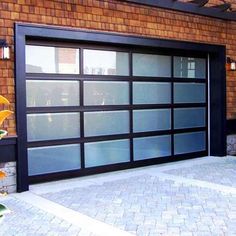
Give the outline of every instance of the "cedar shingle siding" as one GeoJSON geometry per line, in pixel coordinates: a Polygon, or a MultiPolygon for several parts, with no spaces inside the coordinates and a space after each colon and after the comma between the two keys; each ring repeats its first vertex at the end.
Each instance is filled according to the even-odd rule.
{"type": "MultiPolygon", "coordinates": [[[[7,40],[11,47],[11,61],[0,61],[0,94],[5,95],[14,105],[14,22],[24,22],[85,29],[114,32],[126,34],[167,39],[175,39],[184,41],[199,42],[226,45],[227,51],[227,56],[236,59],[236,22],[227,21],[201,16],[138,5],[115,0],[57,0],[51,1],[43,0],[39,1],[35,0],[1,0],[0,5],[1,16],[0,21],[0,38],[7,40]]],[[[236,85],[235,72],[227,72],[227,119],[236,118],[236,85]]],[[[15,126],[14,116],[5,123],[5,127],[10,134],[15,134],[15,126]]],[[[209,4],[218,4],[222,1],[209,1],[209,4]]]]}

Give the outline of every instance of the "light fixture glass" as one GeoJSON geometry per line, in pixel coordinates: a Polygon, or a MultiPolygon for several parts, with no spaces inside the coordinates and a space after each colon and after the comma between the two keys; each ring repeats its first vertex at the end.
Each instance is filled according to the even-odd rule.
{"type": "Polygon", "coordinates": [[[1,45],[0,50],[0,59],[5,60],[6,60],[10,59],[10,47],[7,45],[1,45]]]}
{"type": "Polygon", "coordinates": [[[10,50],[9,46],[4,46],[3,49],[3,59],[10,59],[10,50]]]}
{"type": "Polygon", "coordinates": [[[232,71],[236,70],[236,62],[234,61],[233,60],[230,64],[230,70],[234,70],[232,71]]]}

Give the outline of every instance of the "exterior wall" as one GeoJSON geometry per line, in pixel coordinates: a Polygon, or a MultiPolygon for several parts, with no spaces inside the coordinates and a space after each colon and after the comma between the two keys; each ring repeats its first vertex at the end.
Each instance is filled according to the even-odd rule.
{"type": "MultiPolygon", "coordinates": [[[[226,45],[227,51],[227,55],[236,60],[236,22],[232,22],[211,18],[156,8],[127,3],[123,1],[117,0],[55,0],[51,1],[47,0],[18,0],[14,1],[8,0],[0,0],[0,7],[1,16],[0,21],[0,38],[5,39],[11,47],[11,60],[7,61],[0,60],[0,94],[8,98],[12,105],[12,110],[14,110],[15,102],[14,77],[14,22],[20,22],[51,25],[62,27],[71,27],[79,29],[95,30],[140,36],[196,42],[226,45]]],[[[236,72],[227,72],[227,119],[236,119],[236,79],[235,81],[236,72]]],[[[8,130],[10,136],[16,135],[16,125],[14,115],[4,123],[4,128],[8,130]]],[[[211,0],[209,5],[223,3],[218,0],[211,0]]],[[[2,162],[0,156],[0,163],[2,162]]]]}
{"type": "Polygon", "coordinates": [[[232,134],[233,135],[228,135],[227,138],[227,154],[230,155],[236,155],[236,135],[232,134]]]}
{"type": "MultiPolygon", "coordinates": [[[[1,14],[0,25],[1,29],[0,34],[0,38],[6,39],[11,46],[11,61],[0,61],[0,93],[8,98],[14,106],[14,22],[23,22],[52,25],[66,27],[73,27],[83,29],[88,29],[114,32],[167,39],[173,39],[187,41],[227,45],[227,55],[233,58],[236,58],[236,47],[235,43],[236,35],[236,22],[227,22],[227,21],[184,13],[126,3],[116,0],[109,0],[101,1],[95,0],[81,1],[67,1],[57,0],[51,1],[21,0],[15,1],[1,0],[0,5],[1,14]]],[[[236,72],[227,72],[227,118],[230,119],[236,118],[236,82],[234,77],[236,72]]],[[[7,128],[10,135],[16,134],[15,127],[14,117],[12,117],[3,125],[7,128]]],[[[210,1],[210,4],[220,3],[216,1],[210,1]]]]}
{"type": "Polygon", "coordinates": [[[0,163],[0,170],[5,172],[7,176],[5,179],[1,180],[0,181],[0,191],[5,191],[3,192],[11,193],[16,191],[16,163],[14,162],[8,162],[6,163],[0,163]]]}

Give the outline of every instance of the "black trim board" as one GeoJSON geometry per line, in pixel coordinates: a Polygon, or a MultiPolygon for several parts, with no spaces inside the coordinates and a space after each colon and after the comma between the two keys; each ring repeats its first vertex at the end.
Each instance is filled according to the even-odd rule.
{"type": "Polygon", "coordinates": [[[16,137],[8,137],[1,140],[0,141],[0,154],[1,152],[0,159],[0,163],[7,162],[17,161],[16,160],[16,137]]]}
{"type": "MultiPolygon", "coordinates": [[[[113,45],[113,44],[117,45],[139,47],[141,46],[146,47],[151,47],[163,49],[174,49],[184,51],[192,50],[198,52],[218,52],[218,50],[225,50],[225,46],[221,45],[216,45],[183,41],[159,39],[155,38],[142,37],[112,33],[94,31],[78,30],[69,28],[68,30],[63,27],[56,27],[41,25],[27,24],[15,23],[15,33],[16,39],[20,39],[25,41],[26,37],[28,39],[42,39],[50,41],[79,42],[96,43],[100,43],[113,45]]],[[[26,53],[22,51],[23,57],[26,53]]],[[[16,41],[16,45],[18,44],[16,41]]],[[[25,62],[23,61],[21,64],[25,62]]]]}
{"type": "Polygon", "coordinates": [[[228,120],[227,121],[227,134],[236,134],[236,119],[230,119],[228,120]]]}
{"type": "Polygon", "coordinates": [[[0,39],[0,46],[5,46],[6,44],[6,40],[0,39]]]}
{"type": "Polygon", "coordinates": [[[17,191],[20,192],[28,190],[29,183],[28,174],[27,151],[26,115],[25,80],[25,45],[26,39],[41,39],[53,42],[56,41],[64,42],[87,43],[113,45],[126,47],[153,48],[157,48],[161,50],[173,50],[185,52],[191,51],[198,53],[205,53],[209,54],[211,62],[210,76],[212,79],[210,82],[210,99],[211,115],[210,119],[211,127],[210,138],[211,142],[210,149],[210,155],[223,156],[226,154],[226,96],[225,53],[225,46],[195,43],[172,40],[167,40],[152,38],[147,38],[141,37],[99,32],[95,31],[84,31],[73,29],[67,29],[63,28],[29,24],[22,24],[20,23],[15,25],[15,33],[16,79],[16,97],[17,105],[16,109],[17,121],[17,132],[19,136],[18,140],[17,151],[18,160],[17,170],[18,174],[17,191]]]}
{"type": "Polygon", "coordinates": [[[25,76],[25,68],[24,70],[25,64],[25,36],[17,32],[19,31],[16,26],[15,31],[15,81],[16,91],[15,95],[16,107],[16,124],[17,124],[16,128],[18,136],[17,149],[17,192],[21,192],[29,189],[28,174],[28,167],[27,152],[26,145],[27,140],[26,121],[26,103],[25,105],[26,97],[26,88],[24,83],[22,83],[25,76]]]}
{"type": "Polygon", "coordinates": [[[209,82],[210,90],[209,94],[210,98],[210,147],[211,147],[210,151],[210,155],[215,156],[226,156],[226,72],[225,65],[226,55],[224,50],[219,50],[219,53],[210,53],[210,80],[209,82]]]}
{"type": "MultiPolygon", "coordinates": [[[[230,20],[235,21],[236,19],[236,13],[234,12],[223,11],[218,7],[201,7],[197,4],[189,2],[182,2],[174,0],[125,0],[126,2],[131,3],[149,6],[162,8],[165,9],[173,10],[177,11],[190,13],[198,15],[216,18],[226,20],[230,20]]],[[[124,2],[123,0],[120,1],[124,2]]]]}

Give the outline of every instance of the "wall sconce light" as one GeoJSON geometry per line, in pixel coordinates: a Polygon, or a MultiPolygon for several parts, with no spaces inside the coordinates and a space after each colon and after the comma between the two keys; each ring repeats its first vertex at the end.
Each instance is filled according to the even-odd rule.
{"type": "Polygon", "coordinates": [[[0,59],[5,60],[11,59],[10,58],[10,48],[6,42],[5,40],[1,40],[0,38],[0,59]]]}
{"type": "Polygon", "coordinates": [[[226,67],[227,71],[236,71],[236,61],[231,59],[230,57],[227,57],[226,63],[226,67]]]}

